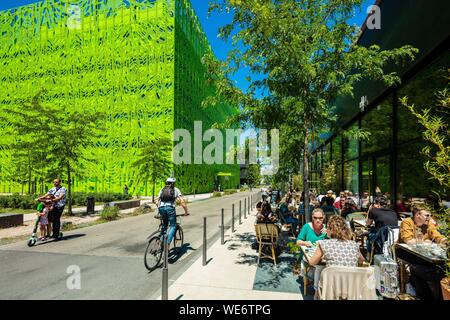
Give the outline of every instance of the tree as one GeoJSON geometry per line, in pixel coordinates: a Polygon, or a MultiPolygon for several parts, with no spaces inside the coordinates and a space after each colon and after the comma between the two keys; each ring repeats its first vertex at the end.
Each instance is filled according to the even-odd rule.
{"type": "Polygon", "coordinates": [[[14,159],[11,170],[11,180],[18,181],[22,184],[22,191],[24,181],[28,181],[28,193],[31,194],[31,184],[32,176],[40,167],[44,166],[47,159],[48,149],[48,145],[46,133],[50,130],[50,116],[45,108],[40,103],[41,95],[46,92],[40,91],[31,99],[31,103],[26,102],[13,108],[4,109],[0,116],[0,122],[6,124],[5,129],[5,137],[0,144],[1,147],[9,151],[14,159]]]}
{"type": "Polygon", "coordinates": [[[261,180],[261,173],[260,175],[261,166],[258,164],[249,164],[247,175],[246,180],[247,178],[247,183],[249,184],[250,188],[259,184],[261,180]]]}
{"type": "Polygon", "coordinates": [[[9,128],[18,138],[8,142],[8,147],[16,153],[21,152],[28,158],[28,181],[31,182],[33,168],[37,168],[37,172],[49,172],[60,175],[62,170],[67,173],[68,196],[68,214],[72,215],[71,177],[73,172],[79,168],[79,164],[82,159],[89,160],[85,150],[94,143],[94,138],[98,138],[101,131],[100,124],[104,117],[103,113],[87,111],[83,113],[71,111],[67,106],[51,106],[41,103],[48,91],[43,89],[32,98],[31,104],[24,103],[21,107],[4,110],[0,120],[9,122],[9,128]]]}
{"type": "Polygon", "coordinates": [[[133,163],[133,167],[137,167],[139,176],[138,179],[138,185],[141,181],[145,183],[145,193],[147,196],[147,184],[149,180],[151,181],[153,186],[152,191],[152,200],[154,203],[155,193],[155,186],[157,181],[164,179],[169,175],[172,169],[171,153],[172,149],[172,140],[164,137],[160,137],[148,142],[142,149],[138,160],[133,163]]]}
{"type": "MultiPolygon", "coordinates": [[[[350,26],[347,22],[353,15],[354,10],[361,5],[362,0],[304,0],[300,1],[286,0],[218,0],[211,4],[210,11],[233,12],[232,22],[220,29],[220,37],[232,39],[235,49],[231,51],[226,62],[222,64],[206,54],[204,61],[208,68],[210,75],[209,79],[216,87],[218,94],[205,100],[204,104],[214,104],[223,99],[241,106],[243,112],[229,120],[241,122],[251,121],[257,128],[281,128],[280,135],[284,132],[294,137],[298,145],[291,143],[285,152],[291,155],[303,155],[303,185],[305,194],[309,194],[309,170],[308,165],[311,137],[328,126],[333,117],[333,109],[329,106],[341,95],[352,95],[354,88],[354,84],[367,76],[375,80],[382,80],[386,85],[391,86],[399,83],[400,79],[395,72],[385,73],[385,68],[393,62],[397,63],[409,59],[413,60],[417,50],[409,46],[391,50],[383,50],[378,46],[363,47],[357,44],[359,33],[358,27],[350,26]],[[252,75],[247,78],[250,83],[249,90],[245,93],[236,88],[229,77],[240,67],[247,67],[252,75]],[[257,98],[261,91],[266,95],[262,98],[257,98]]],[[[298,167],[298,160],[288,159],[288,166],[298,167]]],[[[306,216],[310,222],[310,213],[307,209],[306,216]]],[[[310,197],[305,197],[307,203],[310,197]]],[[[310,208],[306,202],[305,208],[310,208]]]]}

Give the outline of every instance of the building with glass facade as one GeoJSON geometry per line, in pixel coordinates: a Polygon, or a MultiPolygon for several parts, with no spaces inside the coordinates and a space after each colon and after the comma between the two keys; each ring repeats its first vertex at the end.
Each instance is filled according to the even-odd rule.
{"type": "MultiPolygon", "coordinates": [[[[397,199],[408,197],[424,198],[431,194],[433,190],[438,190],[438,183],[430,179],[429,175],[424,169],[424,164],[427,160],[421,149],[426,145],[422,135],[423,129],[409,110],[400,103],[400,99],[407,96],[410,104],[414,104],[418,110],[435,106],[438,100],[436,95],[437,91],[449,88],[449,73],[450,63],[449,46],[450,24],[450,2],[444,0],[426,1],[405,0],[403,1],[378,1],[378,5],[381,9],[381,30],[364,28],[359,40],[360,45],[369,46],[376,43],[383,49],[391,49],[407,45],[411,45],[420,51],[415,61],[407,65],[392,67],[402,77],[402,84],[394,88],[387,88],[381,83],[373,81],[362,81],[355,88],[355,97],[340,97],[336,102],[338,121],[332,136],[315,148],[310,163],[312,170],[310,178],[315,189],[324,191],[320,183],[326,165],[332,161],[336,163],[336,177],[332,187],[334,191],[349,190],[356,194],[367,192],[372,195],[382,193],[388,196],[393,204],[397,199]],[[359,141],[346,138],[342,133],[352,128],[360,128],[371,133],[369,140],[359,141]]],[[[443,115],[449,124],[449,114],[443,115]]]]}
{"type": "MultiPolygon", "coordinates": [[[[104,136],[86,151],[96,160],[79,163],[85,173],[83,177],[75,175],[72,180],[74,191],[95,192],[122,192],[124,184],[128,184],[131,193],[151,194],[152,190],[137,182],[139,173],[131,164],[138,159],[141,148],[156,137],[166,137],[171,139],[174,129],[186,129],[193,133],[194,121],[201,121],[204,131],[237,111],[234,107],[222,105],[212,110],[202,108],[201,103],[206,96],[214,94],[214,89],[207,85],[204,76],[206,71],[201,61],[204,54],[211,52],[207,39],[188,0],[46,0],[29,5],[0,12],[0,112],[27,102],[40,91],[47,90],[42,96],[42,104],[55,106],[68,111],[98,110],[106,113],[104,136]]],[[[178,186],[185,192],[211,192],[219,172],[230,173],[222,187],[228,188],[238,186],[240,176],[239,165],[199,165],[184,164],[171,167],[179,182],[178,186]]],[[[31,179],[25,181],[18,179],[14,172],[18,167],[12,150],[4,147],[0,151],[0,192],[20,192],[24,184],[31,184],[33,192],[44,192],[50,179],[33,168],[31,179]]],[[[16,137],[2,135],[2,131],[8,124],[0,124],[0,135],[5,143],[16,137]]]]}

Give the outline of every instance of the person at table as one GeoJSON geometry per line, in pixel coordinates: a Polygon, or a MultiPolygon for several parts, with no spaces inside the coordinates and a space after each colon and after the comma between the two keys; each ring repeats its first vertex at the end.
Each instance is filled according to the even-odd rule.
{"type": "Polygon", "coordinates": [[[334,214],[338,214],[338,210],[333,206],[334,202],[334,199],[331,197],[326,197],[322,198],[325,200],[325,205],[320,208],[324,211],[322,212],[329,212],[334,214]]]}
{"type": "Polygon", "coordinates": [[[265,201],[262,203],[261,212],[258,212],[257,216],[256,216],[258,224],[259,223],[273,223],[277,220],[273,212],[272,213],[271,205],[269,201],[265,201]]]}
{"type": "Polygon", "coordinates": [[[310,265],[314,266],[318,264],[324,259],[326,262],[326,266],[343,266],[356,267],[360,264],[366,261],[362,255],[359,248],[359,244],[353,240],[352,233],[348,227],[345,220],[340,216],[336,215],[329,218],[326,229],[327,239],[317,241],[317,248],[310,260],[310,265]]]}
{"type": "Polygon", "coordinates": [[[366,261],[360,251],[358,243],[352,240],[352,232],[348,227],[345,220],[340,215],[334,215],[328,220],[326,230],[327,240],[317,240],[317,248],[313,255],[309,261],[310,266],[316,266],[314,277],[314,289],[317,290],[320,279],[320,274],[324,267],[318,265],[322,260],[326,260],[326,267],[333,266],[337,266],[356,267],[366,261]]]}
{"type": "Polygon", "coordinates": [[[349,198],[346,199],[343,207],[341,211],[341,216],[345,219],[350,214],[356,212],[358,212],[358,208],[357,208],[356,204],[353,199],[349,197],[349,198]]]}
{"type": "Polygon", "coordinates": [[[419,209],[415,208],[417,209],[413,209],[413,217],[404,219],[401,224],[400,228],[399,243],[414,244],[420,242],[431,243],[433,242],[443,244],[448,244],[448,239],[438,232],[434,224],[430,223],[431,218],[431,214],[428,210],[424,209],[419,209]]]}
{"type": "MultiPolygon", "coordinates": [[[[442,293],[440,285],[440,281],[445,277],[442,267],[431,263],[411,253],[404,250],[400,247],[396,247],[396,257],[408,263],[411,276],[411,282],[415,288],[417,296],[420,300],[442,300],[442,293]]],[[[431,216],[430,212],[424,209],[413,209],[413,217],[404,219],[400,227],[399,243],[414,244],[422,242],[429,243],[434,242],[439,243],[444,245],[448,245],[448,240],[436,230],[434,226],[429,223],[431,216]]]]}
{"type": "Polygon", "coordinates": [[[324,211],[320,208],[315,208],[312,213],[312,221],[304,225],[301,230],[297,238],[297,244],[301,246],[305,246],[309,247],[316,243],[317,241],[322,240],[326,238],[326,231],[324,221],[325,223],[325,216],[324,211]]]}
{"type": "Polygon", "coordinates": [[[398,228],[398,216],[396,212],[388,208],[387,199],[383,195],[379,195],[379,196],[375,198],[374,204],[369,208],[368,216],[366,222],[366,226],[371,227],[374,223],[374,225],[369,232],[367,242],[367,248],[368,252],[371,252],[371,247],[373,242],[377,242],[377,251],[374,253],[379,253],[383,246],[386,235],[381,234],[382,228],[387,227],[398,228]]]}
{"type": "MultiPolygon", "coordinates": [[[[321,208],[315,208],[312,213],[312,222],[305,224],[302,228],[297,238],[297,245],[302,246],[310,247],[320,240],[326,239],[327,234],[324,222],[325,222],[325,214],[321,208]]],[[[314,280],[313,284],[316,291],[318,286],[320,273],[323,269],[323,266],[310,267],[309,272],[309,276],[304,274],[305,272],[307,261],[303,258],[303,254],[300,254],[299,258],[301,261],[301,267],[302,269],[301,274],[305,277],[309,277],[314,280]]]]}

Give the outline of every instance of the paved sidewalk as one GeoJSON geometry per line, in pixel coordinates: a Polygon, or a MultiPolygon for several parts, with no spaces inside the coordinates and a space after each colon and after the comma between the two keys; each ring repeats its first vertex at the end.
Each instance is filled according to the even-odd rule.
{"type": "MultiPolygon", "coordinates": [[[[208,248],[207,254],[208,264],[205,266],[202,265],[203,259],[201,254],[196,260],[187,270],[172,283],[169,282],[169,300],[291,300],[303,300],[303,295],[286,292],[262,291],[253,289],[257,270],[257,262],[258,252],[250,247],[255,238],[254,224],[255,212],[246,219],[242,218],[243,225],[239,225],[237,217],[235,225],[236,230],[232,235],[231,228],[225,233],[225,244],[221,245],[220,237],[212,246],[208,248]]],[[[178,276],[170,274],[170,264],[169,267],[169,279],[178,276]]],[[[160,269],[154,272],[162,272],[160,269]]],[[[154,298],[160,300],[160,296],[154,298]]]]}

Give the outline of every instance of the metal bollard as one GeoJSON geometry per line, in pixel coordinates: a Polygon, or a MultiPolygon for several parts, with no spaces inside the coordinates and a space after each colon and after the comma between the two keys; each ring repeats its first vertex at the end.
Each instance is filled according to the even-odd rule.
{"type": "Polygon", "coordinates": [[[232,211],[232,219],[231,224],[232,222],[232,228],[231,226],[232,230],[232,234],[235,230],[234,225],[235,219],[234,215],[234,211],[232,211]]]}
{"type": "Polygon", "coordinates": [[[164,258],[162,274],[162,300],[168,300],[168,252],[167,235],[165,235],[163,239],[164,239],[164,253],[163,258],[164,258]]]}
{"type": "Polygon", "coordinates": [[[207,225],[206,227],[207,222],[207,218],[205,217],[204,216],[203,231],[203,265],[204,267],[207,263],[207,225]]]}
{"type": "MultiPolygon", "coordinates": [[[[241,213],[239,213],[239,225],[243,224],[242,223],[241,213]]],[[[233,203],[232,207],[233,213],[234,211],[235,205],[233,203]]]]}
{"type": "Polygon", "coordinates": [[[221,244],[223,245],[225,243],[224,238],[224,227],[225,229],[224,224],[224,210],[222,207],[221,212],[221,244]]]}
{"type": "MultiPolygon", "coordinates": [[[[248,215],[250,216],[251,209],[250,204],[247,209],[248,211],[248,215]]],[[[248,200],[250,203],[250,198],[248,200]]]]}
{"type": "Polygon", "coordinates": [[[247,208],[247,198],[245,198],[244,201],[244,216],[246,216],[247,208]]]}
{"type": "Polygon", "coordinates": [[[242,202],[240,199],[239,204],[239,214],[241,214],[242,208],[242,202]]]}

